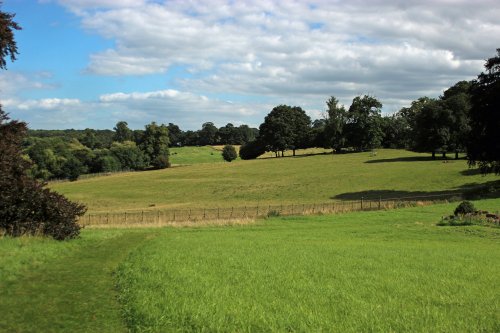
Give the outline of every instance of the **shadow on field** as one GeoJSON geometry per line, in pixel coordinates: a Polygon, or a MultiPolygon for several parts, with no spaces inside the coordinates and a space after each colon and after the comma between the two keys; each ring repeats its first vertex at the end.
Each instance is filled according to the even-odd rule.
{"type": "Polygon", "coordinates": [[[388,190],[370,190],[364,191],[343,193],[332,197],[329,199],[342,200],[359,200],[362,198],[366,200],[391,199],[399,199],[410,198],[415,199],[436,198],[445,199],[460,196],[466,199],[495,198],[500,198],[500,180],[495,181],[490,181],[482,184],[474,183],[465,184],[454,189],[439,191],[410,191],[388,190]]]}
{"type": "Polygon", "coordinates": [[[292,156],[294,155],[284,156],[275,157],[277,156],[261,157],[258,158],[263,160],[268,159],[273,159],[292,158],[300,158],[313,156],[324,155],[334,155],[330,152],[321,152],[317,153],[313,153],[303,154],[292,156]]]}
{"type": "Polygon", "coordinates": [[[468,176],[479,175],[481,173],[479,169],[477,168],[474,169],[470,168],[471,169],[467,169],[460,172],[461,175],[468,176]]]}
{"type": "Polygon", "coordinates": [[[432,161],[436,161],[440,160],[447,161],[451,161],[451,160],[439,158],[437,156],[435,160],[433,160],[431,156],[411,156],[409,157],[400,157],[396,158],[380,159],[375,159],[366,161],[365,163],[376,163],[397,162],[413,162],[432,161]]]}

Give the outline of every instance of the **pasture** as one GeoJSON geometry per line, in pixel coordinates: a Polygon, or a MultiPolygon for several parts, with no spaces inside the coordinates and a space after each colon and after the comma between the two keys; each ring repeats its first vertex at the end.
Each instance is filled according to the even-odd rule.
{"type": "Polygon", "coordinates": [[[462,191],[467,188],[483,184],[498,182],[500,178],[493,175],[483,176],[469,169],[465,160],[431,160],[430,154],[421,154],[400,150],[378,150],[375,157],[369,152],[352,154],[303,156],[214,163],[199,163],[186,166],[154,171],[122,173],[103,177],[97,177],[71,182],[51,183],[50,187],[74,200],[87,204],[90,213],[124,212],[129,211],[237,207],[267,205],[313,204],[339,200],[358,200],[362,197],[376,199],[380,198],[425,195],[462,191]]]}
{"type": "MultiPolygon", "coordinates": [[[[498,332],[500,328],[500,288],[497,282],[500,271],[500,228],[474,226],[458,227],[437,227],[436,223],[455,208],[456,203],[394,210],[304,217],[276,217],[240,226],[146,229],[85,229],[80,239],[67,243],[38,238],[0,238],[0,309],[2,316],[0,331],[7,332],[69,331],[74,332],[171,332],[211,331],[232,332],[270,331],[389,332],[464,332],[471,331],[498,332]]],[[[499,210],[500,198],[475,202],[478,209],[499,210]]]]}

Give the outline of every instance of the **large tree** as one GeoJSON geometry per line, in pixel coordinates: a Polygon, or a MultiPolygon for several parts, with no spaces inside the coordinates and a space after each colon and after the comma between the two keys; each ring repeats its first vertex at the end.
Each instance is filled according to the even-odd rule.
{"type": "Polygon", "coordinates": [[[381,114],[382,103],[378,101],[375,97],[365,95],[355,97],[346,115],[347,119],[345,127],[345,134],[348,144],[359,151],[379,147],[383,138],[381,114]]]}
{"type": "Polygon", "coordinates": [[[483,173],[493,172],[500,175],[500,47],[496,56],[491,58],[486,61],[485,66],[486,72],[481,73],[473,83],[470,91],[471,95],[471,101],[470,120],[471,129],[467,147],[467,156],[470,166],[478,165],[480,169],[483,173]]]}
{"type": "Polygon", "coordinates": [[[169,142],[168,128],[165,124],[159,125],[153,122],[145,126],[145,129],[140,147],[144,153],[149,162],[153,168],[160,169],[166,168],[170,166],[169,159],[169,148],[168,150],[169,142]]]}
{"type": "Polygon", "coordinates": [[[295,150],[301,148],[306,148],[309,142],[310,137],[311,121],[303,109],[299,107],[293,107],[285,105],[281,105],[274,108],[265,118],[264,122],[260,126],[260,140],[266,145],[267,149],[276,153],[278,157],[278,152],[282,152],[282,157],[284,151],[289,149],[293,150],[293,154],[295,157],[295,150]]]}
{"type": "Polygon", "coordinates": [[[335,150],[345,147],[346,140],[344,131],[347,120],[347,113],[344,106],[340,104],[338,100],[332,95],[326,102],[327,106],[327,113],[325,125],[324,129],[324,133],[325,147],[332,148],[335,150]]]}
{"type": "MultiPolygon", "coordinates": [[[[19,24],[12,20],[16,14],[7,13],[0,10],[0,69],[6,69],[6,58],[10,57],[10,61],[15,61],[18,53],[17,45],[14,36],[14,30],[21,30],[19,24]]],[[[2,4],[0,1],[0,5],[2,4]]]]}

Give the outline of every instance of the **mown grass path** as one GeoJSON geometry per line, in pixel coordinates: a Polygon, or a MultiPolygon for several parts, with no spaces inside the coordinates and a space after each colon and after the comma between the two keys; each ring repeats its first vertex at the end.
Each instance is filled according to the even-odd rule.
{"type": "Polygon", "coordinates": [[[33,268],[28,266],[19,272],[19,277],[12,280],[0,280],[1,295],[0,300],[0,332],[122,332],[127,331],[122,319],[113,280],[113,272],[119,263],[124,260],[131,250],[153,236],[151,231],[128,231],[111,238],[85,240],[83,246],[67,249],[67,254],[61,254],[38,267],[33,268]]]}

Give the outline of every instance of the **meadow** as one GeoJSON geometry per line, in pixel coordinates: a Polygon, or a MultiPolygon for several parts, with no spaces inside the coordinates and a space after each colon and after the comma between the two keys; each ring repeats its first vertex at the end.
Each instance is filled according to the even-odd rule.
{"type": "Polygon", "coordinates": [[[224,162],[221,153],[222,148],[218,149],[218,147],[206,146],[202,146],[198,147],[170,147],[170,161],[173,166],[180,165],[187,165],[203,163],[209,163],[224,162]]]}
{"type": "MultiPolygon", "coordinates": [[[[453,203],[395,210],[301,217],[278,217],[255,221],[247,225],[144,229],[84,229],[81,238],[70,242],[60,242],[34,237],[0,238],[0,309],[2,316],[0,332],[37,332],[41,331],[102,332],[253,332],[257,331],[298,332],[320,331],[337,332],[469,332],[498,332],[500,328],[500,288],[497,281],[500,273],[500,228],[477,226],[445,227],[435,226],[442,216],[450,214],[457,204],[453,203]]],[[[477,208],[494,211],[500,208],[500,198],[474,202],[477,208]]]]}
{"type": "MultiPolygon", "coordinates": [[[[72,199],[87,204],[90,213],[201,208],[234,207],[265,205],[313,204],[339,200],[358,200],[362,197],[376,199],[380,198],[438,194],[454,191],[459,192],[472,186],[498,182],[500,178],[494,175],[483,176],[469,169],[465,160],[431,160],[430,154],[421,154],[400,150],[378,150],[376,157],[370,152],[338,155],[326,154],[278,158],[268,158],[246,161],[199,163],[198,157],[193,157],[190,165],[154,171],[121,173],[103,177],[98,177],[70,182],[51,183],[50,187],[72,199]]],[[[209,147],[198,147],[206,152],[209,147]]]]}

